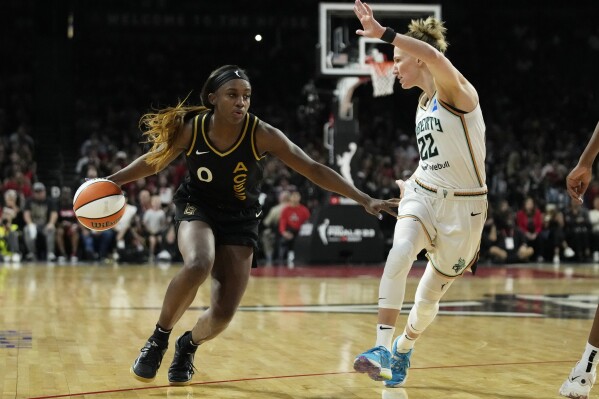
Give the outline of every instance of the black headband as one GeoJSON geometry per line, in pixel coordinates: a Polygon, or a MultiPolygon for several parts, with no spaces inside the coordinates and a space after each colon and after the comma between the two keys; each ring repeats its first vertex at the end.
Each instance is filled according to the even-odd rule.
{"type": "Polygon", "coordinates": [[[245,80],[249,82],[248,76],[240,69],[233,69],[226,71],[220,75],[215,78],[213,82],[213,88],[212,92],[214,92],[224,84],[229,81],[235,79],[241,79],[245,80]]]}

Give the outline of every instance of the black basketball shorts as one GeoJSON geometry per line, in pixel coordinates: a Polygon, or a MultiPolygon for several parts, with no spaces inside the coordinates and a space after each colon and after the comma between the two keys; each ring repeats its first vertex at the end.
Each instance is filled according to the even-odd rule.
{"type": "Polygon", "coordinates": [[[216,246],[223,245],[235,245],[248,246],[253,247],[255,251],[258,247],[259,227],[262,216],[262,209],[259,203],[252,207],[243,209],[233,209],[206,204],[192,199],[186,196],[175,196],[174,201],[176,207],[175,218],[177,230],[181,222],[186,221],[199,220],[205,222],[212,228],[215,239],[216,246]]]}

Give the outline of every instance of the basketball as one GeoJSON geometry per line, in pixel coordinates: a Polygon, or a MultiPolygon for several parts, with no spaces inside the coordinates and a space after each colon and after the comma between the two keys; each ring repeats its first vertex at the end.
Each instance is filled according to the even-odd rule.
{"type": "Polygon", "coordinates": [[[115,226],[124,214],[126,206],[126,201],[121,189],[118,185],[107,179],[99,178],[87,181],[80,186],[76,192],[73,199],[73,209],[79,222],[90,230],[101,231],[107,230],[115,226]]]}

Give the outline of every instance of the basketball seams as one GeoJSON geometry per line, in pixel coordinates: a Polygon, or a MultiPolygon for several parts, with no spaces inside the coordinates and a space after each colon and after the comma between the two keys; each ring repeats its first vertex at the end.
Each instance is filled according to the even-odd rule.
{"type": "Polygon", "coordinates": [[[73,210],[75,210],[76,211],[89,204],[106,198],[122,195],[122,193],[112,193],[101,197],[96,197],[92,198],[88,201],[76,207],[74,205],[73,210]]]}
{"type": "Polygon", "coordinates": [[[74,204],[73,208],[75,211],[83,206],[100,199],[115,195],[122,195],[122,190],[117,185],[110,181],[106,180],[102,180],[98,181],[94,181],[88,182],[89,184],[81,190],[81,191],[74,199],[74,204]],[[90,190],[90,186],[91,187],[98,184],[102,184],[102,187],[95,187],[94,190],[90,190]],[[103,196],[99,197],[95,196],[98,191],[103,191],[103,196]]]}
{"type": "Polygon", "coordinates": [[[83,210],[84,206],[91,205],[92,203],[87,204],[78,209],[79,213],[75,212],[78,218],[83,218],[92,220],[95,219],[102,219],[110,217],[115,215],[121,211],[127,204],[123,200],[123,204],[117,208],[113,208],[115,211],[109,214],[104,214],[101,216],[95,216],[93,207],[89,207],[83,210]]]}
{"type": "Polygon", "coordinates": [[[126,209],[126,200],[120,187],[110,180],[102,178],[84,182],[78,189],[73,200],[73,209],[78,220],[82,225],[91,230],[102,231],[112,228],[118,223],[124,214],[126,209]]]}
{"type": "Polygon", "coordinates": [[[125,206],[117,211],[109,215],[108,215],[101,217],[93,217],[79,216],[78,218],[82,220],[97,221],[99,220],[111,218],[120,213],[124,213],[125,206]]]}
{"type": "Polygon", "coordinates": [[[101,217],[107,217],[109,213],[113,213],[121,209],[126,205],[126,201],[123,195],[110,195],[112,196],[105,197],[95,200],[76,209],[75,214],[79,217],[88,217],[92,218],[101,217]]]}

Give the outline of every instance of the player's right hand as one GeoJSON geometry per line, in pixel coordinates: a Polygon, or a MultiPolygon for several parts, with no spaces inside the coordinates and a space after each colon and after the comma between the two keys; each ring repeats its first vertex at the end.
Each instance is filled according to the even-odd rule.
{"type": "Polygon", "coordinates": [[[581,204],[583,201],[583,196],[587,189],[591,180],[592,176],[592,172],[590,168],[583,166],[577,165],[568,175],[566,179],[566,184],[568,193],[572,199],[579,201],[581,204]]]}
{"type": "Polygon", "coordinates": [[[355,0],[354,12],[360,21],[362,25],[363,29],[356,30],[356,34],[367,37],[380,39],[385,31],[385,28],[381,26],[379,22],[374,19],[373,12],[369,5],[359,0],[355,0]]]}

